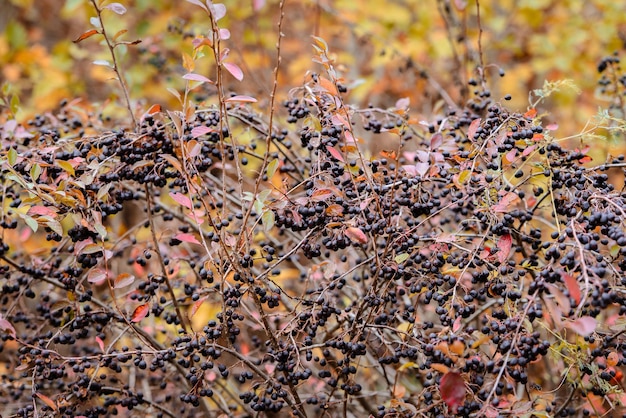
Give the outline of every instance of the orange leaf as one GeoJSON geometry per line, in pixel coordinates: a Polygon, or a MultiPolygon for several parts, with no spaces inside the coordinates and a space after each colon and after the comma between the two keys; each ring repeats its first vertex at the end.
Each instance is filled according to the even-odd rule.
{"type": "Polygon", "coordinates": [[[100,32],[101,31],[94,29],[92,29],[85,32],[81,35],[75,40],[72,42],[77,43],[78,43],[85,39],[86,39],[96,34],[99,34],[100,32]]]}
{"type": "Polygon", "coordinates": [[[537,110],[534,108],[532,108],[528,110],[523,116],[528,119],[533,119],[535,118],[537,114],[537,110]]]}
{"type": "Polygon", "coordinates": [[[318,189],[313,192],[311,196],[311,200],[314,201],[323,201],[328,199],[333,196],[334,196],[334,192],[330,189],[318,189]]]}
{"type": "Polygon", "coordinates": [[[114,282],[114,286],[112,286],[116,289],[125,287],[130,285],[134,282],[135,278],[134,276],[128,273],[120,273],[116,278],[114,282]]]}
{"type": "Polygon", "coordinates": [[[57,411],[57,403],[48,397],[40,393],[35,393],[35,395],[54,411],[57,411]]]}
{"type": "Polygon", "coordinates": [[[133,312],[131,319],[132,322],[138,322],[140,321],[148,315],[150,308],[149,304],[145,303],[137,307],[133,312]]]}

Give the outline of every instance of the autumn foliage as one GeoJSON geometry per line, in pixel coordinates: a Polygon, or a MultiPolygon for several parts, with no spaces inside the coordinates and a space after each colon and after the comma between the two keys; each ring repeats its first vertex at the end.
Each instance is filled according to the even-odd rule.
{"type": "MultiPolygon", "coordinates": [[[[186,0],[184,13],[201,16],[201,31],[171,24],[182,45],[175,64],[163,38],[151,37],[149,45],[116,26],[134,13],[127,3],[89,0],[90,18],[71,41],[97,55],[91,64],[110,79],[117,93],[101,103],[67,97],[43,110],[28,104],[27,118],[12,83],[3,85],[0,120],[2,199],[0,226],[0,412],[1,416],[315,417],[384,417],[615,416],[626,411],[623,377],[626,353],[626,226],[625,157],[612,154],[624,139],[626,76],[620,66],[620,54],[607,54],[593,66],[601,101],[599,111],[575,134],[561,109],[549,110],[554,97],[581,92],[574,81],[549,79],[532,88],[522,109],[510,105],[508,92],[496,96],[508,74],[491,58],[479,2],[436,2],[453,53],[440,59],[455,73],[446,85],[410,59],[384,71],[389,92],[374,83],[354,101],[355,71],[322,35],[307,37],[312,49],[295,52],[312,60],[294,83],[285,81],[284,56],[295,53],[282,35],[292,29],[285,1],[271,5],[277,16],[269,74],[244,61],[246,40],[234,37],[228,26],[231,6],[202,0],[186,0]],[[165,83],[150,86],[169,98],[156,101],[154,92],[137,95],[134,58],[160,70],[143,76],[165,83]],[[411,73],[427,84],[415,97],[399,95],[411,73]],[[253,76],[268,77],[260,92],[246,84],[253,76]]],[[[253,1],[255,12],[271,7],[262,1],[253,1]]]]}

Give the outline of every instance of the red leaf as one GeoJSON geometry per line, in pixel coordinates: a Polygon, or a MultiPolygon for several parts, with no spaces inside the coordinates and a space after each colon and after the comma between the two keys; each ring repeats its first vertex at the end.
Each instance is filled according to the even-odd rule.
{"type": "Polygon", "coordinates": [[[499,250],[497,254],[498,259],[500,263],[504,263],[507,259],[510,253],[512,246],[512,238],[510,234],[504,234],[498,241],[498,248],[499,250]]]}
{"type": "Polygon", "coordinates": [[[174,238],[182,242],[184,242],[201,245],[201,243],[197,240],[193,234],[189,233],[179,233],[174,236],[174,238]]]}
{"type": "Polygon", "coordinates": [[[229,63],[225,62],[223,65],[233,77],[235,77],[238,81],[242,81],[244,76],[242,70],[237,65],[233,63],[229,63]]]}
{"type": "Polygon", "coordinates": [[[153,104],[147,111],[146,113],[150,115],[161,112],[161,106],[158,104],[153,104]]]}
{"type": "Polygon", "coordinates": [[[189,314],[189,318],[193,318],[193,317],[201,306],[208,298],[208,296],[205,296],[196,301],[194,303],[192,306],[191,311],[189,314]]]}
{"type": "Polygon", "coordinates": [[[571,296],[578,305],[581,300],[581,292],[580,287],[578,281],[574,277],[567,273],[563,273],[562,276],[567,289],[569,292],[570,298],[571,296]]]}
{"type": "Polygon", "coordinates": [[[508,212],[510,209],[510,205],[515,201],[519,200],[518,194],[511,192],[506,192],[502,197],[498,204],[492,206],[492,210],[495,212],[508,212]]]}
{"type": "Polygon", "coordinates": [[[226,99],[225,102],[244,102],[253,103],[258,101],[254,98],[249,96],[241,95],[235,95],[237,96],[233,96],[226,99]]]}
{"type": "Polygon", "coordinates": [[[341,154],[338,150],[331,146],[326,146],[326,148],[331,155],[332,156],[337,160],[343,162],[345,162],[342,155],[341,154]]]}
{"type": "Polygon", "coordinates": [[[350,227],[346,229],[345,234],[350,240],[356,243],[362,244],[366,244],[368,241],[368,239],[364,232],[359,228],[355,227],[350,227]]]}
{"type": "Polygon", "coordinates": [[[465,399],[466,391],[465,382],[460,373],[456,372],[448,372],[440,379],[439,390],[442,398],[452,413],[456,414],[459,406],[463,405],[465,399]]]}
{"type": "Polygon", "coordinates": [[[183,194],[176,192],[170,192],[169,194],[171,198],[181,205],[189,209],[192,209],[192,203],[190,198],[183,194]]]}
{"type": "Polygon", "coordinates": [[[584,337],[591,335],[595,330],[597,326],[597,321],[595,318],[588,316],[583,316],[573,321],[565,323],[565,326],[578,334],[584,337]]]}
{"type": "Polygon", "coordinates": [[[147,303],[139,306],[134,310],[131,319],[132,322],[138,322],[140,321],[148,315],[150,308],[149,304],[147,303]]]}
{"type": "Polygon", "coordinates": [[[101,32],[100,31],[96,29],[92,29],[85,32],[72,42],[77,43],[78,43],[85,39],[86,39],[96,34],[98,34],[101,32]]]}

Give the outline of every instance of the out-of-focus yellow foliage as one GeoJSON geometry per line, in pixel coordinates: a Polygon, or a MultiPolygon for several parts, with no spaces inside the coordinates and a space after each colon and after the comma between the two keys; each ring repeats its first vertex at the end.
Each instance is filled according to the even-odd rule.
{"type": "MultiPolygon", "coordinates": [[[[550,99],[550,112],[555,120],[576,121],[563,127],[563,134],[576,133],[603,103],[594,97],[597,64],[601,58],[623,48],[626,37],[626,4],[619,1],[597,0],[481,0],[479,20],[477,1],[424,0],[334,0],[290,0],[285,3],[279,97],[286,97],[290,88],[301,84],[307,72],[321,70],[311,59],[311,34],[325,39],[351,90],[351,101],[364,105],[392,106],[399,97],[410,97],[412,110],[426,114],[436,106],[441,97],[437,89],[443,89],[455,100],[461,100],[468,79],[479,77],[475,71],[481,52],[493,98],[500,101],[507,93],[512,95],[511,107],[524,110],[528,104],[528,92],[541,86],[545,79],[573,79],[583,92],[580,96],[562,94],[550,99]],[[498,74],[500,68],[507,73],[502,79],[498,74]],[[479,49],[479,25],[482,29],[479,49]]],[[[70,42],[92,27],[88,19],[95,14],[86,0],[41,0],[34,1],[11,1],[5,5],[0,23],[0,76],[20,95],[22,107],[19,117],[25,119],[55,106],[60,99],[81,96],[100,102],[118,95],[112,72],[105,67],[92,65],[92,61],[110,58],[97,35],[76,45],[70,42]]],[[[184,1],[122,0],[128,11],[125,15],[105,14],[105,23],[110,34],[125,28],[124,40],[142,39],[142,43],[119,55],[134,99],[146,107],[155,102],[173,109],[180,105],[166,88],[183,89],[181,53],[192,51],[191,41],[194,36],[207,35],[210,25],[197,7],[184,1]]],[[[278,0],[268,0],[256,11],[251,0],[226,2],[228,13],[220,24],[231,31],[231,38],[222,42],[231,50],[230,59],[244,69],[243,83],[227,76],[227,89],[234,93],[253,95],[259,99],[260,109],[268,103],[276,57],[278,0]]],[[[196,61],[196,72],[213,79],[215,71],[211,55],[196,61]]],[[[214,91],[208,87],[196,93],[209,104],[214,91]]]]}

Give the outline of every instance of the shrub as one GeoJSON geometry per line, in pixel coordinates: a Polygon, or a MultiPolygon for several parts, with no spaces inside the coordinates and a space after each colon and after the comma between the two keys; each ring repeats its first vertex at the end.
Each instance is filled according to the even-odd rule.
{"type": "MultiPolygon", "coordinates": [[[[226,11],[223,5],[190,1],[202,8],[210,21],[210,37],[193,39],[194,49],[214,55],[216,81],[194,72],[193,57],[185,61],[187,88],[179,94],[181,109],[165,111],[155,104],[139,116],[128,92],[123,72],[115,58],[121,41],[107,33],[102,20],[76,40],[103,37],[111,56],[110,65],[119,83],[128,118],[110,122],[74,102],[64,101],[56,110],[19,125],[13,117],[16,109],[4,109],[2,132],[3,217],[1,242],[0,350],[4,360],[1,396],[14,416],[62,415],[263,416],[568,416],[612,414],[624,408],[623,388],[626,246],[622,155],[594,166],[584,141],[607,132],[623,135],[623,80],[616,55],[600,63],[601,84],[615,101],[576,139],[577,148],[557,136],[558,124],[545,124],[536,109],[541,101],[570,82],[549,82],[532,94],[529,110],[519,114],[491,98],[484,79],[479,80],[475,97],[465,105],[455,105],[423,122],[414,119],[406,99],[389,108],[358,108],[345,102],[346,85],[322,38],[314,38],[315,60],[324,71],[310,75],[279,108],[275,102],[277,69],[269,108],[261,113],[251,96],[225,94],[222,78],[228,73],[239,79],[243,72],[226,58],[227,37],[219,21],[226,11]],[[189,99],[198,84],[215,84],[214,105],[200,108],[189,99]]],[[[125,12],[123,5],[93,3],[98,15],[125,12]]]]}

